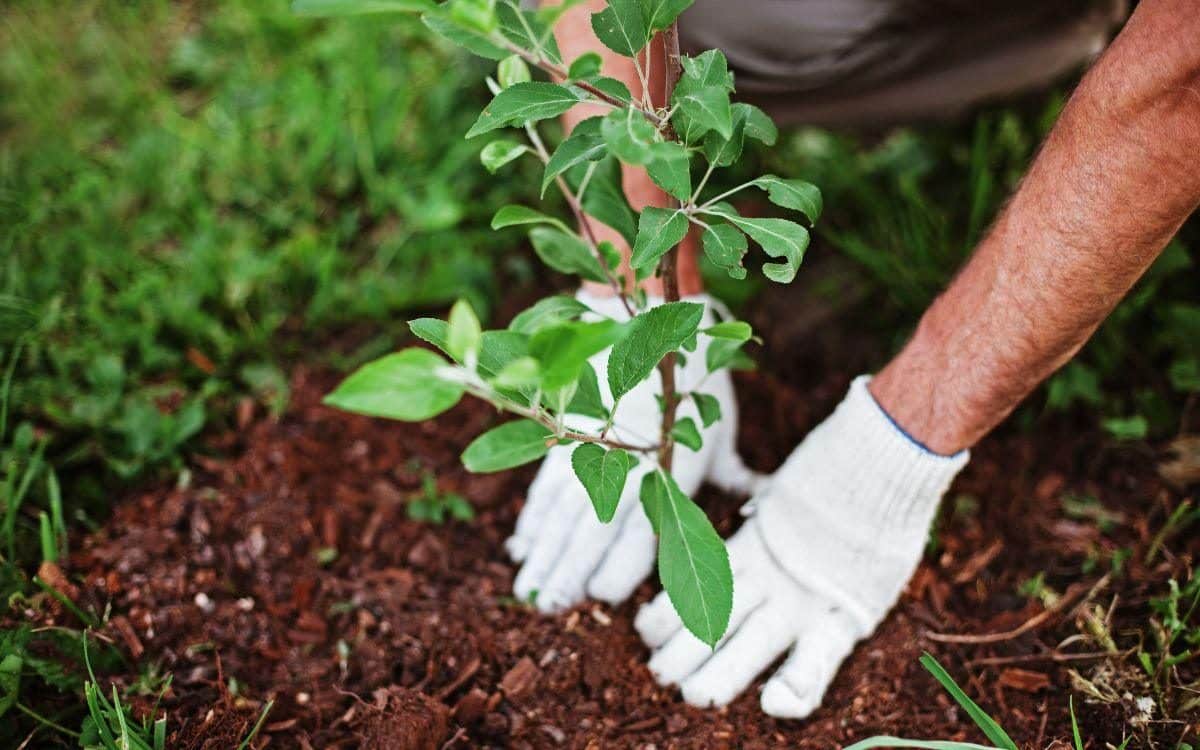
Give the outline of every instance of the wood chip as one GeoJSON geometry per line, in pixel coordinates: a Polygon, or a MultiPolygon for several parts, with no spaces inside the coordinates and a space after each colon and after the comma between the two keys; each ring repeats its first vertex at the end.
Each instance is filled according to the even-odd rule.
{"type": "Polygon", "coordinates": [[[499,687],[508,698],[518,697],[527,693],[536,685],[541,675],[541,669],[528,657],[524,657],[506,673],[499,683],[499,687]]]}
{"type": "Polygon", "coordinates": [[[1000,553],[1004,547],[1003,541],[998,539],[990,545],[967,560],[958,573],[954,576],[953,581],[956,585],[961,585],[975,579],[1000,553]]]}
{"type": "Polygon", "coordinates": [[[1167,481],[1180,489],[1194,483],[1200,483],[1200,435],[1185,435],[1176,439],[1169,444],[1167,449],[1171,459],[1159,463],[1158,468],[1159,474],[1167,481]]]}
{"type": "Polygon", "coordinates": [[[999,685],[1024,692],[1033,693],[1047,688],[1051,685],[1050,678],[1045,673],[1015,667],[1003,669],[998,679],[999,685]]]}

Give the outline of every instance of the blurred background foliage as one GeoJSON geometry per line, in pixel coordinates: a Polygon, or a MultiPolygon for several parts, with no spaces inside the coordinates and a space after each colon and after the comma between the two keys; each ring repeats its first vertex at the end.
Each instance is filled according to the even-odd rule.
{"type": "MultiPolygon", "coordinates": [[[[496,206],[536,200],[532,163],[492,178],[477,163],[479,144],[461,138],[486,97],[483,65],[435,41],[414,19],[373,16],[325,22],[292,16],[285,0],[52,3],[10,0],[0,12],[0,410],[0,600],[14,606],[32,591],[32,567],[66,542],[66,526],[95,524],[121,486],[183,468],[182,456],[203,432],[232,424],[234,400],[249,395],[277,413],[286,406],[288,367],[303,360],[337,368],[395,347],[406,335],[404,320],[418,309],[436,310],[462,295],[487,314],[503,291],[538,275],[518,232],[493,233],[487,225],[496,206]]],[[[847,322],[878,343],[880,365],[903,341],[923,309],[959,266],[1015,185],[1065,99],[1060,90],[982,111],[961,122],[864,138],[808,128],[792,131],[747,166],[811,180],[823,188],[828,209],[811,253],[839,254],[857,292],[847,322]]],[[[1193,221],[1080,355],[1026,404],[1018,421],[1029,428],[1045,413],[1067,411],[1104,424],[1120,439],[1164,438],[1181,430],[1200,389],[1200,230],[1193,221]]],[[[33,656],[24,629],[0,634],[0,653],[21,654],[54,689],[79,690],[79,672],[33,656]]],[[[842,295],[843,282],[800,273],[795,294],[842,295]]]]}

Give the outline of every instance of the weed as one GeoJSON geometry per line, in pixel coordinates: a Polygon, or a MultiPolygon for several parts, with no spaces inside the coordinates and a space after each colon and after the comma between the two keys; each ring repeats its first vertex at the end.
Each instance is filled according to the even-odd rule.
{"type": "Polygon", "coordinates": [[[456,493],[439,491],[435,475],[427,472],[422,478],[422,490],[419,494],[409,499],[406,506],[407,516],[413,520],[441,525],[447,516],[460,521],[471,521],[474,517],[474,509],[466,499],[456,493]]]}

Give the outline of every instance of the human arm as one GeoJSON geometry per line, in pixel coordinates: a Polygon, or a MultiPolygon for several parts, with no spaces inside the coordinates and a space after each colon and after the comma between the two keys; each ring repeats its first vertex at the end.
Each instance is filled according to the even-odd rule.
{"type": "Polygon", "coordinates": [[[960,275],[926,312],[909,344],[872,381],[869,389],[886,411],[911,435],[935,452],[950,455],[972,444],[998,424],[1034,387],[1073,356],[1159,253],[1200,200],[1200,14],[1185,0],[1149,0],[1141,3],[1115,41],[1079,84],[1015,195],[960,275]]]}

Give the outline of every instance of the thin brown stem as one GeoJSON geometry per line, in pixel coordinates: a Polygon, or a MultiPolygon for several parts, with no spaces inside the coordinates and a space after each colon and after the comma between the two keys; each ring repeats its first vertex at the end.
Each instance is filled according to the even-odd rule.
{"type": "MultiPolygon", "coordinates": [[[[625,292],[625,284],[608,265],[599,248],[599,243],[590,224],[585,216],[580,199],[569,187],[563,177],[560,175],[555,177],[555,183],[563,195],[577,222],[581,226],[587,242],[602,271],[614,292],[631,318],[636,315],[625,292]]],[[[535,127],[531,122],[525,125],[527,134],[539,157],[544,164],[548,163],[550,156],[535,127]]]]}
{"type": "MultiPolygon", "coordinates": [[[[659,464],[665,471],[670,472],[673,464],[674,440],[673,435],[676,419],[676,412],[679,400],[675,380],[676,352],[668,352],[658,364],[662,383],[663,417],[660,436],[659,464]]],[[[671,24],[661,35],[664,48],[665,66],[663,101],[669,104],[675,86],[681,74],[680,53],[677,24],[671,24]]],[[[664,304],[680,300],[677,267],[678,246],[670,249],[660,261],[659,270],[662,279],[664,304]]],[[[668,121],[663,129],[665,137],[671,140],[678,140],[678,136],[668,121]]],[[[678,209],[682,205],[676,199],[675,205],[678,209]]]]}
{"type": "Polygon", "coordinates": [[[551,413],[538,407],[525,406],[507,399],[496,399],[497,394],[477,382],[469,382],[464,384],[468,393],[491,403],[499,409],[537,422],[555,434],[557,438],[584,443],[594,443],[608,447],[639,453],[653,453],[659,450],[659,445],[638,445],[605,436],[596,436],[562,427],[551,413]]]}
{"type": "MultiPolygon", "coordinates": [[[[617,108],[631,108],[640,113],[657,127],[661,129],[666,122],[655,112],[643,107],[632,101],[624,101],[607,93],[588,82],[576,80],[572,83],[598,100],[617,108]]],[[[509,42],[505,42],[506,49],[517,55],[530,64],[560,79],[567,79],[568,71],[560,65],[552,63],[509,42]]]]}

